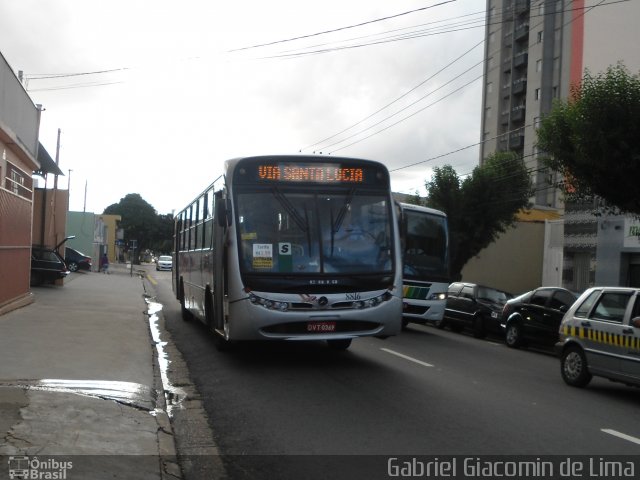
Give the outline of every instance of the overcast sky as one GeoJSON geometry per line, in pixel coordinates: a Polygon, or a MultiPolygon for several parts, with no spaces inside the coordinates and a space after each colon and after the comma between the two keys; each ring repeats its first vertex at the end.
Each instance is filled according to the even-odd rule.
{"type": "Polygon", "coordinates": [[[221,174],[225,159],[254,154],[317,152],[374,159],[383,162],[390,169],[393,189],[409,193],[423,191],[432,167],[451,163],[461,175],[468,173],[479,163],[480,112],[485,1],[481,0],[371,0],[365,1],[325,0],[318,2],[287,0],[228,2],[205,0],[109,0],[0,0],[0,50],[15,71],[23,70],[31,100],[44,106],[39,139],[55,158],[58,128],[61,132],[59,187],[66,188],[70,179],[70,210],[100,212],[129,193],[138,193],[161,214],[179,210],[221,174]],[[462,151],[436,159],[442,155],[470,146],[462,151]]]}

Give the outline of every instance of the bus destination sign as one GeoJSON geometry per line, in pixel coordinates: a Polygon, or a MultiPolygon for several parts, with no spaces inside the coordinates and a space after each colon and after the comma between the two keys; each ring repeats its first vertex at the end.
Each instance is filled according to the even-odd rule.
{"type": "Polygon", "coordinates": [[[295,164],[257,164],[257,180],[265,182],[298,182],[344,184],[359,184],[365,182],[365,169],[362,167],[342,167],[336,164],[313,164],[297,163],[295,164]]]}

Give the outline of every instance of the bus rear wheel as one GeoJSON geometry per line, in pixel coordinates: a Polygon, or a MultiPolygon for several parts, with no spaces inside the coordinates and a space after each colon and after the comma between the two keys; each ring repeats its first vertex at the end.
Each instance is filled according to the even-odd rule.
{"type": "Polygon", "coordinates": [[[352,340],[353,339],[336,339],[334,340],[327,340],[327,343],[329,347],[333,350],[337,350],[342,351],[346,350],[350,347],[352,340]]]}

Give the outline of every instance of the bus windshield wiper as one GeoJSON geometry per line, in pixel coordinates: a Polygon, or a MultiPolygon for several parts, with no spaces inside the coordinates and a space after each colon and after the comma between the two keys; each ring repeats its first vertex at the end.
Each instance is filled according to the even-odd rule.
{"type": "Polygon", "coordinates": [[[308,211],[305,205],[304,210],[304,219],[299,213],[296,208],[284,194],[275,186],[273,190],[274,197],[278,200],[285,210],[292,218],[296,224],[306,235],[308,246],[309,255],[311,255],[312,248],[311,235],[309,225],[308,211]]]}
{"type": "Polygon", "coordinates": [[[296,224],[303,232],[307,233],[309,229],[308,225],[308,221],[299,214],[295,207],[277,187],[273,187],[273,193],[274,197],[278,200],[285,210],[292,218],[296,224]]]}
{"type": "Polygon", "coordinates": [[[330,211],[331,219],[331,255],[333,255],[334,247],[334,240],[335,234],[339,231],[345,216],[350,205],[356,190],[356,187],[351,188],[346,197],[344,203],[341,207],[334,221],[333,214],[333,210],[330,211]]]}

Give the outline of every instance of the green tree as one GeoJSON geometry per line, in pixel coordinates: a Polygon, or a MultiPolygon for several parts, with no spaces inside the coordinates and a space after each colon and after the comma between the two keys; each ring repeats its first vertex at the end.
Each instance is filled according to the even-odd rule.
{"type": "Polygon", "coordinates": [[[538,133],[538,147],[549,155],[547,162],[550,167],[564,174],[567,180],[565,191],[579,197],[600,196],[610,206],[625,212],[640,214],[640,195],[636,195],[637,181],[640,176],[640,76],[631,74],[621,63],[595,76],[587,72],[580,85],[572,89],[572,97],[567,101],[557,101],[548,115],[542,120],[538,133]]]}
{"type": "Polygon", "coordinates": [[[149,247],[154,253],[161,254],[171,254],[173,247],[173,242],[174,220],[172,214],[166,214],[162,215],[158,215],[158,222],[156,231],[149,247]]]}
{"type": "MultiPolygon", "coordinates": [[[[129,245],[131,240],[137,240],[137,246],[136,257],[141,252],[149,248],[155,238],[158,231],[159,219],[156,210],[139,195],[140,194],[128,194],[117,203],[109,206],[105,209],[104,214],[112,214],[121,216],[120,226],[124,232],[124,239],[127,246],[129,245]]],[[[135,258],[134,263],[138,263],[138,258],[135,258]]]]}
{"type": "Polygon", "coordinates": [[[460,280],[462,269],[469,259],[475,256],[515,223],[517,212],[529,205],[529,198],[532,193],[529,173],[522,160],[512,153],[501,152],[489,156],[482,165],[475,168],[470,176],[462,180],[451,165],[435,168],[431,179],[426,185],[428,193],[427,202],[428,206],[447,212],[450,231],[451,268],[452,279],[460,280]]]}
{"type": "Polygon", "coordinates": [[[407,196],[407,197],[404,201],[409,204],[420,206],[422,205],[422,199],[419,194],[419,193],[418,189],[412,194],[407,196]]]}

